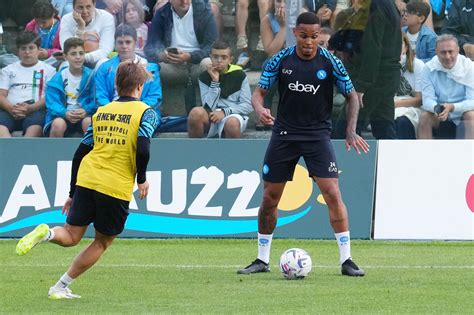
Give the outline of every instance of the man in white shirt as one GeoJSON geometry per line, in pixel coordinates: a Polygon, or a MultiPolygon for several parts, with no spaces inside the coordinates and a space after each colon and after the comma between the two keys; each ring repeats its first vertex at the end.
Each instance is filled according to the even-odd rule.
{"type": "MultiPolygon", "coordinates": [[[[202,0],[171,0],[156,12],[152,22],[148,40],[145,49],[145,53],[148,59],[152,61],[159,62],[161,68],[160,73],[163,84],[183,85],[188,81],[189,75],[196,86],[199,74],[207,70],[207,66],[211,63],[209,56],[210,51],[213,44],[217,38],[217,31],[215,22],[208,1],[202,0]]],[[[187,107],[188,111],[194,106],[187,107]]]]}
{"type": "Polygon", "coordinates": [[[435,130],[435,137],[448,138],[453,138],[456,134],[456,129],[462,120],[464,122],[465,134],[465,139],[474,139],[474,63],[468,58],[459,54],[459,47],[457,39],[453,35],[445,34],[438,37],[436,43],[436,56],[430,61],[426,63],[423,71],[422,86],[422,112],[418,131],[420,139],[431,139],[435,130]]]}
{"type": "Polygon", "coordinates": [[[78,37],[84,40],[86,53],[85,60],[87,66],[94,67],[99,60],[106,59],[112,51],[114,47],[114,38],[115,24],[114,17],[109,13],[104,10],[96,9],[95,4],[96,0],[73,0],[73,12],[65,15],[61,20],[60,41],[62,47],[67,39],[71,37],[78,37]]]}

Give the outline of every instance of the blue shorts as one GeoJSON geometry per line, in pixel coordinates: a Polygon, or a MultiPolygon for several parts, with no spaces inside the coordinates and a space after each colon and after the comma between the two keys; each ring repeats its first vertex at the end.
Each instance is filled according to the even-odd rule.
{"type": "Polygon", "coordinates": [[[265,155],[262,176],[265,181],[276,183],[280,183],[292,180],[294,171],[300,157],[304,158],[310,177],[331,178],[338,178],[338,168],[333,147],[330,140],[300,141],[292,141],[271,139],[265,155]]]}
{"type": "Polygon", "coordinates": [[[45,117],[45,111],[43,110],[36,111],[30,114],[21,120],[16,120],[6,111],[0,109],[0,125],[7,127],[10,133],[16,131],[23,131],[23,135],[30,126],[37,125],[43,128],[45,117]]]}

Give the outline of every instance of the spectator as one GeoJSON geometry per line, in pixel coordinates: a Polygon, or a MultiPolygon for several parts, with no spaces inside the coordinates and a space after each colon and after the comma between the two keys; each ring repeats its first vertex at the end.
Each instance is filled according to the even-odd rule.
{"type": "Polygon", "coordinates": [[[241,67],[231,64],[232,58],[232,52],[229,45],[222,41],[218,41],[213,47],[211,53],[211,58],[212,62],[208,67],[207,71],[203,72],[199,78],[199,84],[203,106],[193,108],[189,114],[188,119],[188,133],[190,138],[198,138],[203,137],[207,132],[207,137],[212,137],[239,138],[246,128],[248,120],[248,114],[252,111],[250,85],[245,73],[241,67]]]}
{"type": "Polygon", "coordinates": [[[64,16],[61,21],[60,40],[61,46],[64,46],[64,41],[71,37],[78,37],[84,40],[86,53],[85,58],[86,65],[94,67],[98,61],[106,58],[112,52],[114,45],[114,36],[115,24],[113,16],[109,13],[103,10],[95,8],[95,0],[73,0],[74,11],[64,16]]]}
{"type": "Polygon", "coordinates": [[[12,131],[22,130],[25,137],[41,137],[45,114],[44,110],[45,104],[45,100],[44,95],[46,84],[53,76],[55,72],[54,68],[37,59],[40,52],[40,39],[35,33],[27,31],[19,34],[16,40],[16,44],[20,61],[14,63],[2,69],[0,79],[0,137],[10,137],[12,131]]]}
{"type": "Polygon", "coordinates": [[[456,129],[462,120],[464,122],[465,136],[466,139],[474,139],[474,63],[469,59],[459,54],[459,48],[457,40],[454,36],[446,34],[438,37],[436,43],[436,55],[432,60],[425,64],[422,81],[423,103],[419,129],[419,138],[424,139],[432,139],[434,130],[434,136],[442,138],[453,138],[456,134],[456,129]]]}
{"type": "MultiPolygon", "coordinates": [[[[390,0],[362,0],[353,2],[352,15],[345,11],[339,13],[337,20],[342,17],[346,20],[339,24],[343,26],[331,38],[331,46],[336,47],[336,55],[341,48],[342,52],[341,57],[346,64],[359,98],[361,106],[357,128],[359,134],[369,119],[375,139],[396,139],[396,133],[394,114],[394,97],[399,85],[400,77],[400,56],[401,46],[400,17],[394,2],[390,0]]],[[[335,138],[345,138],[345,128],[346,124],[345,111],[343,109],[335,131],[335,138]]]]}
{"type": "Polygon", "coordinates": [[[320,32],[319,39],[319,46],[328,49],[329,45],[329,41],[331,37],[332,33],[332,32],[331,28],[327,27],[322,27],[320,32]]]}
{"type": "MultiPolygon", "coordinates": [[[[236,42],[237,49],[241,51],[236,64],[240,66],[245,67],[250,60],[248,52],[248,40],[246,31],[246,27],[249,13],[249,6],[250,0],[235,0],[235,23],[237,39],[237,44],[236,42]]],[[[257,3],[259,11],[259,18],[261,22],[264,17],[268,12],[271,7],[268,0],[257,0],[257,3]]],[[[264,50],[262,40],[260,36],[257,45],[257,50],[264,50]]]]}
{"type": "Polygon", "coordinates": [[[136,45],[137,35],[136,30],[131,26],[122,24],[118,26],[115,32],[115,44],[118,55],[100,65],[95,76],[96,84],[96,89],[97,105],[103,106],[117,99],[118,96],[115,84],[116,71],[120,63],[126,60],[132,60],[143,65],[153,76],[146,81],[142,91],[140,100],[155,110],[158,115],[160,115],[160,107],[162,99],[162,91],[161,87],[159,69],[158,65],[154,63],[150,63],[145,59],[136,54],[134,49],[136,45]]]}
{"type": "Polygon", "coordinates": [[[406,6],[406,10],[403,16],[404,26],[402,29],[408,36],[410,43],[410,47],[415,53],[415,57],[425,62],[429,61],[436,53],[435,51],[436,33],[425,25],[424,24],[431,10],[429,5],[424,2],[409,2],[406,6]]]}
{"type": "Polygon", "coordinates": [[[452,34],[457,38],[461,53],[472,60],[474,60],[474,0],[452,0],[451,6],[448,12],[442,32],[444,34],[452,34]]]}
{"type": "Polygon", "coordinates": [[[413,52],[410,48],[410,42],[407,34],[403,33],[402,38],[401,62],[402,68],[400,85],[395,97],[395,119],[397,130],[397,135],[398,139],[417,139],[417,131],[421,112],[420,107],[422,103],[422,92],[421,88],[422,74],[424,63],[420,60],[416,58],[413,52]]]}
{"type": "MultiPolygon", "coordinates": [[[[159,62],[161,67],[161,77],[163,82],[171,82],[174,86],[188,82],[189,76],[195,84],[199,75],[203,72],[207,70],[207,65],[211,63],[208,57],[212,46],[217,37],[216,27],[209,4],[206,0],[170,0],[171,1],[157,11],[153,19],[147,43],[145,47],[145,53],[149,60],[159,62]]],[[[188,113],[195,105],[189,102],[186,107],[188,113]]],[[[194,95],[194,87],[187,89],[194,95]]]]}
{"type": "Polygon", "coordinates": [[[329,27],[329,22],[336,8],[337,2],[336,0],[313,0],[314,9],[313,9],[309,6],[307,6],[311,9],[309,10],[315,12],[319,18],[323,26],[324,25],[328,25],[329,27]]]}
{"type": "Polygon", "coordinates": [[[67,14],[72,12],[73,10],[73,0],[51,0],[51,3],[55,8],[58,12],[58,14],[61,18],[62,17],[67,14]]]}
{"type": "Polygon", "coordinates": [[[59,43],[59,38],[60,18],[58,13],[49,0],[39,0],[34,3],[31,11],[34,19],[27,24],[25,30],[33,32],[39,35],[41,39],[41,46],[39,56],[39,60],[46,60],[54,55],[61,54],[61,47],[59,43]]]}
{"type": "Polygon", "coordinates": [[[138,0],[127,0],[124,4],[124,23],[130,25],[136,30],[137,34],[137,39],[136,43],[135,52],[141,56],[144,56],[144,48],[147,41],[148,35],[148,31],[149,27],[144,21],[144,11],[140,1],[138,0]]]}
{"type": "Polygon", "coordinates": [[[85,57],[84,40],[73,36],[64,42],[64,50],[65,58],[68,62],[68,67],[64,67],[57,73],[54,76],[48,84],[46,90],[46,106],[47,112],[43,132],[45,136],[56,137],[62,137],[72,135],[77,132],[85,133],[91,122],[91,116],[95,113],[96,109],[93,84],[92,70],[84,66],[85,57]]]}

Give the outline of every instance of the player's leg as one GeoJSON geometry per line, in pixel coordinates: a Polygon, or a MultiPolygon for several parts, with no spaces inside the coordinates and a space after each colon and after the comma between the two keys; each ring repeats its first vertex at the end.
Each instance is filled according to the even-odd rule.
{"type": "Polygon", "coordinates": [[[330,223],[335,233],[336,240],[339,248],[341,268],[342,275],[355,276],[364,276],[365,272],[361,269],[352,261],[350,243],[350,236],[348,218],[346,206],[343,202],[339,188],[339,182],[337,178],[322,178],[314,177],[328,207],[329,211],[330,223]]]}
{"type": "Polygon", "coordinates": [[[269,265],[271,245],[272,240],[277,221],[277,207],[285,186],[286,182],[280,183],[273,183],[264,181],[264,188],[263,199],[258,214],[258,255],[256,260],[246,267],[236,272],[239,274],[249,274],[253,273],[266,272],[270,271],[269,265]]]}
{"type": "Polygon", "coordinates": [[[333,147],[330,140],[322,140],[309,143],[301,143],[301,149],[310,175],[315,180],[328,207],[330,222],[335,234],[339,249],[341,267],[341,271],[344,275],[357,276],[364,276],[364,271],[360,269],[351,261],[350,240],[350,236],[347,209],[343,201],[339,187],[338,172],[338,167],[333,147]]]}
{"type": "Polygon", "coordinates": [[[68,270],[59,280],[54,286],[50,288],[48,295],[50,299],[63,299],[80,298],[80,296],[73,294],[69,288],[69,285],[78,277],[94,265],[99,259],[105,251],[112,243],[116,236],[115,235],[111,236],[105,235],[97,231],[93,242],[79,253],[74,259],[72,264],[68,270]]]}
{"type": "Polygon", "coordinates": [[[188,116],[188,136],[191,138],[201,138],[205,136],[209,129],[210,124],[209,115],[207,111],[202,107],[193,107],[188,116]]]}
{"type": "Polygon", "coordinates": [[[271,244],[275,227],[277,222],[277,207],[285,187],[287,181],[292,179],[295,167],[300,155],[292,141],[287,141],[271,140],[265,156],[263,170],[264,190],[261,204],[258,215],[258,255],[256,260],[246,267],[238,271],[239,274],[248,274],[269,271],[269,266],[271,244]]]}

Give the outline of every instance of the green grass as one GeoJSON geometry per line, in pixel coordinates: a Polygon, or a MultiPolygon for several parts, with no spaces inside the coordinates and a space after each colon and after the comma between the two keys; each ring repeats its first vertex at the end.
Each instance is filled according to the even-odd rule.
{"type": "Polygon", "coordinates": [[[470,242],[408,242],[352,241],[352,251],[356,262],[366,270],[366,276],[362,278],[341,277],[338,265],[338,251],[335,241],[295,240],[273,240],[271,263],[272,272],[247,276],[236,274],[236,270],[248,264],[256,255],[256,240],[212,240],[206,239],[190,240],[170,239],[166,240],[117,240],[105,254],[96,266],[76,280],[71,287],[75,293],[82,295],[82,299],[53,301],[46,298],[48,290],[66,270],[73,258],[90,240],[83,241],[76,248],[63,248],[50,244],[41,244],[23,257],[14,256],[15,240],[0,241],[0,313],[84,313],[115,313],[234,314],[238,313],[267,314],[295,313],[346,314],[402,314],[409,313],[466,314],[474,312],[474,244],[470,242]],[[281,252],[291,247],[301,247],[309,252],[313,260],[313,271],[305,280],[287,281],[280,275],[277,265],[281,252]]]}

